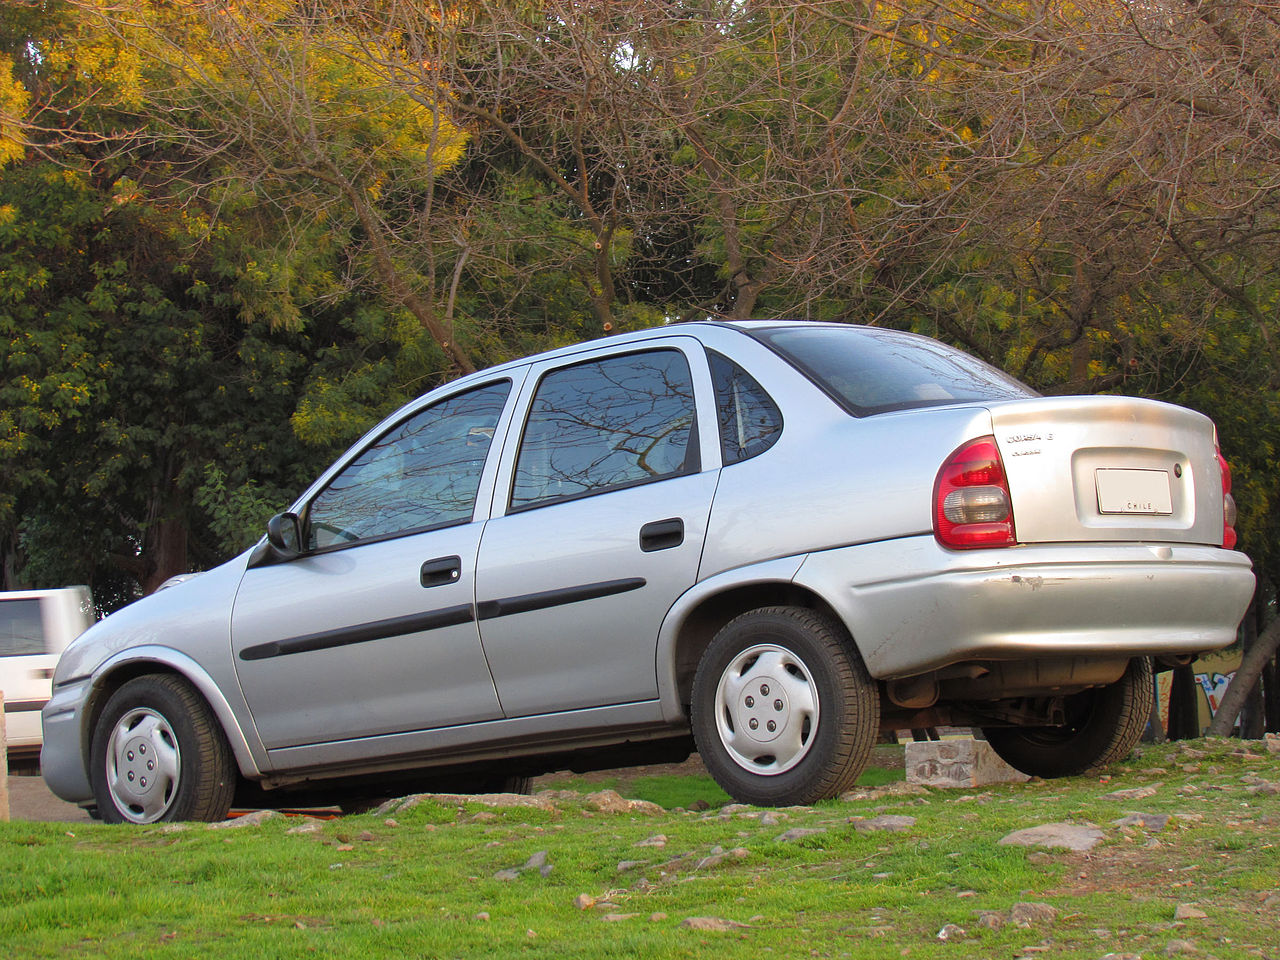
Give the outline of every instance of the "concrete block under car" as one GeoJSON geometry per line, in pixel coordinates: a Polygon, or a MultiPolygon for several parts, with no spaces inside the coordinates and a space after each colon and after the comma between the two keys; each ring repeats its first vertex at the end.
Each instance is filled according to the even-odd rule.
{"type": "Polygon", "coordinates": [[[976,787],[996,783],[1028,781],[1029,777],[1010,766],[998,756],[987,742],[971,739],[949,739],[936,741],[910,742],[906,744],[905,768],[907,782],[930,787],[976,787]]]}

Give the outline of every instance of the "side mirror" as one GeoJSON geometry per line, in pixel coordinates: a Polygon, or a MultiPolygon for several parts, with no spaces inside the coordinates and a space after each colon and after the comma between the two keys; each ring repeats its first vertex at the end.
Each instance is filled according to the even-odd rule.
{"type": "Polygon", "coordinates": [[[272,517],[267,523],[267,540],[279,560],[287,560],[295,558],[302,553],[301,542],[300,522],[297,515],[292,513],[281,513],[272,517]]]}

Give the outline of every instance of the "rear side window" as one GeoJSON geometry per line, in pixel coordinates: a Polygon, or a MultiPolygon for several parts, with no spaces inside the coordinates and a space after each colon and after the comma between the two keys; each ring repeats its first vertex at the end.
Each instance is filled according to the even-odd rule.
{"type": "Polygon", "coordinates": [[[39,599],[17,599],[0,601],[0,656],[19,656],[45,653],[44,632],[39,599]]]}
{"type": "Polygon", "coordinates": [[[1039,396],[1027,386],[980,360],[931,339],[902,332],[863,327],[813,326],[797,323],[787,327],[768,327],[751,333],[777,352],[854,415],[861,416],[903,409],[977,401],[1018,399],[1039,396]]]}
{"type": "Polygon", "coordinates": [[[605,358],[552,371],[542,379],[532,402],[515,469],[510,507],[517,509],[633,486],[700,470],[697,449],[693,385],[687,361],[681,352],[667,349],[605,358]]]}
{"type": "Polygon", "coordinates": [[[737,363],[714,351],[708,351],[717,405],[717,414],[723,463],[729,465],[754,457],[768,449],[775,443],[782,430],[782,415],[776,404],[760,384],[737,363]]]}

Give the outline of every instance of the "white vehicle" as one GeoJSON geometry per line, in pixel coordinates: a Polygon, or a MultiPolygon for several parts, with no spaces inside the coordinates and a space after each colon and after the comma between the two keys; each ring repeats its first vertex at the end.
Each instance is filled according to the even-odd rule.
{"type": "Polygon", "coordinates": [[[78,586],[59,589],[9,592],[0,593],[0,690],[3,694],[7,750],[10,758],[35,757],[42,744],[41,711],[50,698],[52,676],[61,651],[94,622],[91,594],[87,587],[78,586]]]}

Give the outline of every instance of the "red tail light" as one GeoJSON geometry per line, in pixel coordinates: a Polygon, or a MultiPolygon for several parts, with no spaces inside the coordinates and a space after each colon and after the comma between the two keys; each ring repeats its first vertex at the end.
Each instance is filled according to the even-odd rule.
{"type": "Polygon", "coordinates": [[[1236,546],[1238,538],[1234,528],[1237,518],[1237,510],[1235,500],[1231,493],[1232,485],[1231,468],[1219,450],[1217,455],[1222,477],[1223,505],[1224,513],[1223,548],[1231,549],[1236,546]]]}
{"type": "Polygon", "coordinates": [[[960,549],[1007,546],[1016,544],[1009,488],[995,438],[988,436],[971,441],[958,449],[945,461],[936,478],[934,492],[934,536],[943,546],[960,549]]]}

